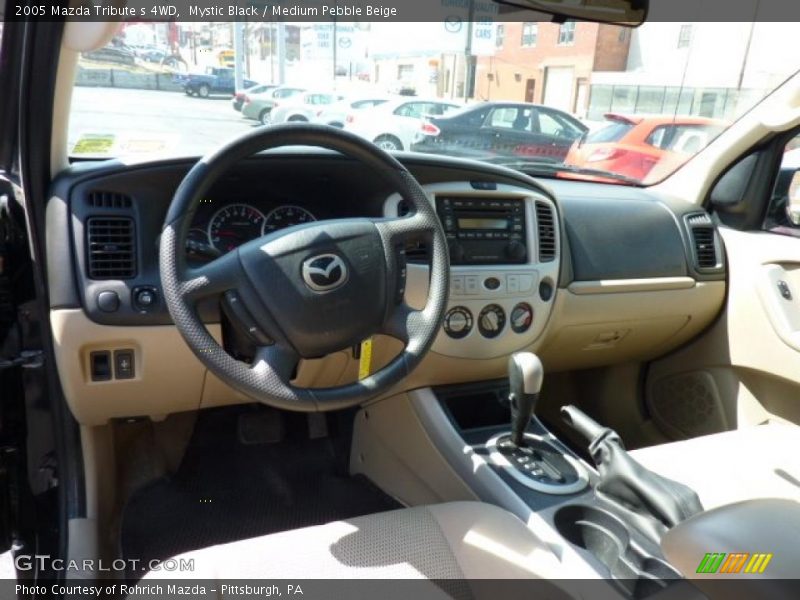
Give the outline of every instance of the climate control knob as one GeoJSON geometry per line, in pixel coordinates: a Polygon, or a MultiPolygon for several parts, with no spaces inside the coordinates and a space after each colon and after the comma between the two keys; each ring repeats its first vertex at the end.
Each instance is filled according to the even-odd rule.
{"type": "Polygon", "coordinates": [[[465,307],[461,306],[457,306],[450,309],[445,315],[443,327],[448,336],[455,339],[459,339],[465,337],[471,330],[473,326],[473,317],[471,312],[465,307]]]}
{"type": "Polygon", "coordinates": [[[533,321],[533,308],[527,303],[519,303],[512,310],[510,318],[510,325],[512,330],[516,333],[524,333],[529,329],[533,321]]]}
{"type": "Polygon", "coordinates": [[[482,310],[478,318],[478,328],[481,334],[487,338],[493,338],[499,335],[502,331],[505,325],[506,317],[505,313],[502,307],[496,304],[490,304],[482,310]]]}

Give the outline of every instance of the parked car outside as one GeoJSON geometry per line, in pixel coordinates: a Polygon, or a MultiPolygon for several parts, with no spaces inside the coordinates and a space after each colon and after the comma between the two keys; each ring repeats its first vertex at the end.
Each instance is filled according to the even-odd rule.
{"type": "Polygon", "coordinates": [[[586,135],[584,139],[575,142],[565,159],[565,164],[612,172],[641,180],[653,175],[652,170],[657,164],[659,171],[671,172],[693,155],[700,151],[726,127],[726,122],[707,118],[668,115],[652,116],[609,113],[605,115],[607,125],[586,135]]]}
{"type": "Polygon", "coordinates": [[[422,129],[426,117],[443,115],[460,107],[458,103],[437,99],[405,98],[394,99],[368,109],[351,112],[345,119],[345,129],[367,139],[386,151],[398,151],[407,150],[422,137],[422,129]]]}
{"type": "MultiPolygon", "coordinates": [[[[234,69],[223,67],[207,67],[204,73],[187,74],[182,81],[186,95],[195,95],[203,98],[207,98],[213,94],[226,94],[233,95],[235,92],[235,80],[234,69]]],[[[258,82],[247,79],[244,82],[245,87],[256,86],[258,82]]]]}
{"type": "Polygon", "coordinates": [[[251,86],[239,91],[235,92],[234,96],[232,99],[232,106],[235,111],[240,112],[244,103],[246,95],[252,96],[269,93],[280,86],[273,84],[258,84],[260,85],[251,86]]]}
{"type": "Polygon", "coordinates": [[[570,114],[550,107],[526,103],[500,102],[485,102],[466,107],[448,115],[430,118],[422,129],[423,137],[411,148],[416,151],[465,157],[510,156],[532,157],[551,162],[561,162],[567,154],[572,144],[588,130],[586,126],[570,114]]]}
{"type": "Polygon", "coordinates": [[[304,88],[288,86],[282,86],[263,94],[255,95],[246,94],[242,108],[242,115],[247,118],[256,120],[265,125],[271,123],[270,114],[276,103],[287,99],[305,92],[304,88]]]}
{"type": "Polygon", "coordinates": [[[383,97],[376,96],[372,97],[362,97],[345,99],[325,107],[319,112],[313,120],[314,122],[340,128],[344,128],[345,122],[347,115],[353,112],[375,107],[388,101],[389,97],[383,97]]]}
{"type": "Polygon", "coordinates": [[[270,122],[274,124],[286,122],[310,122],[327,106],[329,106],[341,100],[342,96],[338,94],[326,92],[312,91],[289,97],[285,102],[277,101],[270,114],[270,122]]]}

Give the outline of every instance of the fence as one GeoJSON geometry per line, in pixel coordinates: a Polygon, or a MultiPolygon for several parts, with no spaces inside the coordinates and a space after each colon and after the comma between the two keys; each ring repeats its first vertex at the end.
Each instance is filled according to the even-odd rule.
{"type": "Polygon", "coordinates": [[[136,73],[124,69],[106,68],[87,69],[79,66],[77,72],[75,85],[89,87],[105,87],[135,89],[170,91],[182,91],[182,85],[173,81],[173,75],[169,73],[136,73]]]}

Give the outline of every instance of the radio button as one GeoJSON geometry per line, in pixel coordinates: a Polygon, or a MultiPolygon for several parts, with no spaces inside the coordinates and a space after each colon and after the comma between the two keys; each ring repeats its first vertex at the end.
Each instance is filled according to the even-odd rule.
{"type": "Polygon", "coordinates": [[[478,276],[465,276],[465,293],[468,295],[476,295],[480,293],[479,287],[478,276]]]}
{"type": "Polygon", "coordinates": [[[532,275],[522,274],[519,277],[519,292],[528,292],[532,290],[533,286],[533,281],[534,279],[532,275]]]}
{"type": "Polygon", "coordinates": [[[507,287],[507,292],[512,294],[520,292],[520,280],[518,275],[507,275],[506,279],[507,287]]]}
{"type": "Polygon", "coordinates": [[[451,278],[451,294],[456,295],[464,295],[464,276],[455,276],[451,278]]]}

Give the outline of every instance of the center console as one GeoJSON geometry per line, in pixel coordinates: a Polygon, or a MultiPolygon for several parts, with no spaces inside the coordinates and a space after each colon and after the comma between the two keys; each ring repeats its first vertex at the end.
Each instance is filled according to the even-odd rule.
{"type": "MultiPolygon", "coordinates": [[[[558,280],[560,260],[560,237],[556,204],[548,197],[530,190],[503,184],[486,185],[466,182],[424,185],[445,231],[450,255],[450,301],[441,331],[432,348],[435,353],[458,358],[485,359],[508,355],[531,345],[541,336],[551,313],[558,280]]],[[[405,299],[414,307],[421,308],[427,296],[428,267],[410,252],[405,299]]],[[[391,217],[403,213],[405,203],[395,194],[386,201],[383,214],[391,217]]]]}
{"type": "Polygon", "coordinates": [[[564,418],[589,441],[590,463],[556,438],[533,414],[545,374],[536,355],[524,352],[509,357],[509,379],[421,390],[411,393],[412,405],[428,435],[448,463],[482,500],[497,504],[518,515],[540,537],[558,546],[563,561],[578,578],[602,577],[620,598],[646,598],[669,591],[671,597],[683,597],[696,591],[665,558],[659,544],[664,534],[678,523],[703,509],[691,490],[644,469],[628,455],[615,432],[601,426],[575,407],[566,408],[564,418]]]}

